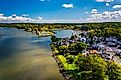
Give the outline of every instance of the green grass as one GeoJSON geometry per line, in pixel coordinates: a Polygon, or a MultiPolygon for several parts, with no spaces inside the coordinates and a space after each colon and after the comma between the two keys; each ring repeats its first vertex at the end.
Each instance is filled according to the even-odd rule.
{"type": "Polygon", "coordinates": [[[75,64],[69,64],[65,61],[67,61],[65,57],[62,55],[58,55],[58,58],[61,62],[63,66],[64,70],[76,70],[77,68],[75,64]]]}

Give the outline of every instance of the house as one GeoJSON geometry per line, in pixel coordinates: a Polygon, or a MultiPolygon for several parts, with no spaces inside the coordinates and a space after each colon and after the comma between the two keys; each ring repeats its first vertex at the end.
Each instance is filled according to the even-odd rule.
{"type": "Polygon", "coordinates": [[[93,39],[93,41],[97,41],[98,39],[98,37],[94,36],[93,39]]]}
{"type": "Polygon", "coordinates": [[[107,46],[114,47],[116,47],[118,45],[114,42],[107,42],[107,46]]]}
{"type": "Polygon", "coordinates": [[[89,54],[97,54],[98,52],[99,51],[92,49],[94,50],[89,50],[89,54]]]}
{"type": "Polygon", "coordinates": [[[110,38],[106,38],[107,43],[108,41],[112,41],[111,40],[110,38]]]}
{"type": "Polygon", "coordinates": [[[80,41],[85,42],[88,40],[84,37],[82,37],[81,36],[80,41]]]}
{"type": "Polygon", "coordinates": [[[110,38],[106,38],[106,41],[115,41],[116,43],[117,39],[113,37],[108,37],[110,38]]]}

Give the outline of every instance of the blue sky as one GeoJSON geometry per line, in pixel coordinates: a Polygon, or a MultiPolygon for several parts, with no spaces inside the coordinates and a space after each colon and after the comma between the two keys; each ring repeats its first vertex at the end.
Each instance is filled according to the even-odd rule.
{"type": "Polygon", "coordinates": [[[121,0],[0,0],[0,22],[93,22],[104,21],[102,22],[111,21],[121,21],[121,0]]]}

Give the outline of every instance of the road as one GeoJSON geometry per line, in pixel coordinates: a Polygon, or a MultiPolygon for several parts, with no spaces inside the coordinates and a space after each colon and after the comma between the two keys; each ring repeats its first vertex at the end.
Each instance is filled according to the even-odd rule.
{"type": "Polygon", "coordinates": [[[111,48],[110,53],[113,57],[114,55],[113,59],[115,62],[121,65],[121,59],[117,56],[115,52],[116,48],[112,47],[108,47],[108,46],[105,48],[110,48],[110,50],[111,48]]]}

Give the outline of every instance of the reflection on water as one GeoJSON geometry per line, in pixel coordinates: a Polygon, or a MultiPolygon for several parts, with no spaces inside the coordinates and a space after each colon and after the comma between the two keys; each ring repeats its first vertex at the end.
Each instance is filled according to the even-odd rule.
{"type": "MultiPolygon", "coordinates": [[[[50,37],[41,37],[39,38],[35,35],[30,34],[32,33],[25,32],[21,30],[6,28],[0,28],[0,80],[63,80],[63,78],[61,74],[59,72],[58,67],[55,61],[51,55],[50,46],[49,48],[50,41],[51,43],[50,37]]],[[[69,32],[68,35],[69,36],[71,35],[70,31],[63,31],[58,31],[56,35],[60,37],[64,37],[64,34],[66,35],[67,32],[69,32]],[[62,33],[63,35],[61,35],[62,33]]]]}

